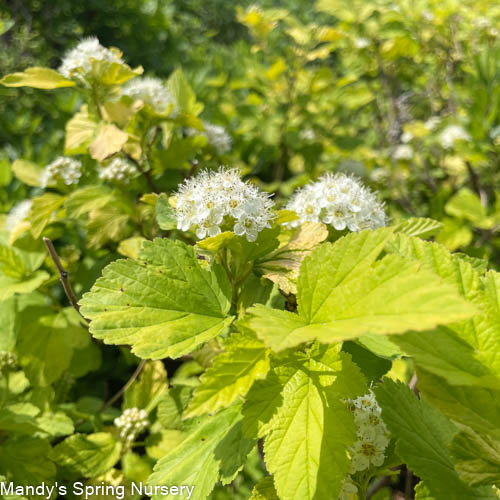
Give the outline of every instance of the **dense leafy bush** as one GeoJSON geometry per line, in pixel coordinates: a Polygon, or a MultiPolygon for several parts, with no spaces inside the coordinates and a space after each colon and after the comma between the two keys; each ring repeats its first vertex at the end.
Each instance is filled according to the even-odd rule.
{"type": "Polygon", "coordinates": [[[419,499],[495,499],[500,478],[500,316],[497,230],[500,214],[497,198],[500,79],[496,6],[485,3],[481,15],[472,3],[349,2],[320,0],[314,12],[265,6],[237,7],[236,16],[249,33],[230,49],[204,48],[198,76],[193,61],[162,79],[143,75],[143,68],[127,65],[127,55],[90,37],[69,48],[57,70],[38,65],[3,76],[1,82],[8,90],[27,86],[45,102],[66,102],[65,112],[50,123],[48,140],[36,151],[14,140],[15,161],[1,163],[2,204],[5,213],[0,221],[0,471],[4,498],[37,496],[27,488],[45,485],[50,498],[116,497],[123,487],[125,497],[244,498],[273,500],[391,498],[392,489],[419,499]]]}

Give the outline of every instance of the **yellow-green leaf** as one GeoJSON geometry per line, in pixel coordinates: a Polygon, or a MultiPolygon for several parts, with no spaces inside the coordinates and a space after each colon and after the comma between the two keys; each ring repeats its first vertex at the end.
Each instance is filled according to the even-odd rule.
{"type": "Polygon", "coordinates": [[[75,86],[75,82],[66,78],[56,71],[48,68],[38,67],[31,67],[22,72],[15,73],[7,75],[0,80],[0,83],[8,87],[20,87],[25,86],[42,89],[52,89],[75,86]]]}

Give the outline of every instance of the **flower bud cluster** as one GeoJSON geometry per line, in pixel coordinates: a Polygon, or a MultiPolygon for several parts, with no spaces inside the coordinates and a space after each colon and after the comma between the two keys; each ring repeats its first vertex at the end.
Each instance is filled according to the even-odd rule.
{"type": "Polygon", "coordinates": [[[170,116],[175,116],[178,112],[177,106],[174,97],[166,85],[159,78],[146,77],[142,78],[135,78],[128,83],[121,92],[135,100],[141,100],[152,108],[156,112],[162,114],[170,110],[170,116]]]}
{"type": "Polygon", "coordinates": [[[66,185],[78,184],[81,174],[82,163],[80,161],[69,157],[61,156],[46,166],[42,176],[42,187],[46,187],[53,182],[61,181],[66,185]]]}
{"type": "Polygon", "coordinates": [[[100,179],[108,181],[114,181],[124,183],[129,183],[131,179],[139,173],[137,168],[128,160],[124,158],[120,157],[116,157],[106,166],[101,169],[99,175],[100,179]]]}
{"type": "Polygon", "coordinates": [[[343,174],[332,174],[328,173],[320,178],[317,182],[313,182],[298,190],[293,194],[286,208],[297,213],[298,219],[287,224],[292,227],[297,227],[306,222],[322,222],[333,227],[337,230],[343,230],[347,228],[351,231],[360,231],[366,229],[374,229],[385,225],[386,219],[383,204],[378,201],[374,193],[362,185],[360,181],[354,177],[343,174]]]}
{"type": "Polygon", "coordinates": [[[147,418],[147,412],[143,409],[139,410],[138,408],[134,407],[123,410],[125,411],[120,416],[114,419],[114,423],[120,432],[120,438],[127,443],[133,442],[136,438],[139,435],[149,426],[149,422],[147,418]]]}
{"type": "Polygon", "coordinates": [[[361,396],[350,402],[357,430],[357,441],[353,444],[349,450],[351,457],[351,473],[365,470],[372,466],[378,467],[382,465],[385,459],[384,451],[389,443],[389,433],[386,426],[381,417],[381,409],[376,400],[374,394],[370,391],[367,395],[361,396]]]}
{"type": "Polygon", "coordinates": [[[241,180],[238,170],[221,167],[217,172],[205,170],[195,177],[187,180],[180,186],[176,196],[177,228],[183,231],[193,228],[198,238],[203,238],[219,234],[223,228],[229,230],[240,236],[245,235],[248,241],[255,241],[259,232],[266,227],[270,227],[269,221],[273,218],[272,211],[273,202],[269,199],[269,195],[260,191],[257,187],[241,180]]]}
{"type": "Polygon", "coordinates": [[[10,352],[4,351],[0,351],[0,372],[6,372],[15,371],[18,367],[18,359],[16,354],[10,352]]]}
{"type": "Polygon", "coordinates": [[[67,78],[85,81],[92,69],[92,61],[106,61],[112,63],[116,62],[122,64],[123,60],[113,51],[101,45],[96,37],[89,37],[80,41],[77,46],[66,53],[64,57],[61,65],[58,70],[61,74],[67,78]]]}

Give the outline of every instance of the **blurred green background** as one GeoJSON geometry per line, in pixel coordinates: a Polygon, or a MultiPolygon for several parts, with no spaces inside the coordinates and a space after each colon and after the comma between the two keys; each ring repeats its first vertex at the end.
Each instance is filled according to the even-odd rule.
{"type": "MultiPolygon", "coordinates": [[[[227,1],[223,0],[73,1],[10,0],[1,8],[1,35],[0,70],[1,75],[36,65],[57,68],[64,53],[83,37],[96,35],[104,46],[118,46],[131,66],[143,65],[146,74],[165,78],[181,66],[204,109],[201,117],[225,127],[233,139],[233,149],[227,160],[259,179],[264,188],[286,198],[293,190],[326,171],[350,171],[381,192],[393,220],[414,215],[437,218],[445,225],[437,239],[451,249],[499,262],[498,224],[500,220],[499,183],[500,113],[500,6],[495,1],[373,0],[320,0],[314,3],[295,0],[227,1]]],[[[9,165],[18,157],[45,165],[62,151],[64,125],[82,103],[72,89],[51,92],[1,87],[0,96],[0,182],[11,190],[11,196],[0,195],[5,212],[14,199],[24,198],[23,185],[12,185],[9,165]]]]}

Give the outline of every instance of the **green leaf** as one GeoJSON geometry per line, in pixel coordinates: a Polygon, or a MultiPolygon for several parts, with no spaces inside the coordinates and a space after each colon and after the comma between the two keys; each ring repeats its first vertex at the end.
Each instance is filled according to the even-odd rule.
{"type": "Polygon", "coordinates": [[[229,310],[231,291],[227,277],[216,267],[212,270],[201,268],[193,248],[181,242],[157,238],[154,242],[145,242],[138,260],[118,260],[106,267],[90,292],[84,295],[80,302],[82,314],[91,320],[90,330],[93,335],[108,344],[130,344],[134,353],[143,358],[156,359],[167,357],[179,357],[191,351],[198,345],[220,334],[232,322],[232,317],[225,317],[229,310]]]}
{"type": "Polygon", "coordinates": [[[275,489],[273,479],[271,476],[266,476],[258,482],[255,486],[252,491],[252,495],[249,500],[279,500],[278,496],[275,489]]]}
{"type": "Polygon", "coordinates": [[[445,207],[445,211],[450,215],[459,218],[469,220],[478,227],[485,228],[483,229],[491,228],[495,221],[487,219],[486,211],[479,198],[475,193],[468,188],[462,188],[448,201],[445,207]]]}
{"type": "Polygon", "coordinates": [[[17,302],[15,296],[1,302],[0,303],[0,324],[2,324],[2,328],[0,330],[0,350],[12,352],[14,350],[17,338],[17,332],[18,330],[17,325],[18,321],[17,310],[17,302]]]}
{"type": "Polygon", "coordinates": [[[50,444],[41,438],[27,437],[22,437],[10,438],[1,444],[0,463],[0,469],[7,479],[19,485],[37,485],[46,482],[51,483],[55,476],[56,472],[56,468],[49,456],[51,449],[50,444]]]}
{"type": "Polygon", "coordinates": [[[172,73],[168,81],[168,86],[174,97],[174,100],[178,105],[180,113],[193,115],[197,116],[203,109],[203,105],[196,102],[196,97],[187,80],[186,79],[182,69],[179,68],[172,73]]]}
{"type": "Polygon", "coordinates": [[[406,385],[385,379],[384,383],[375,389],[377,400],[382,409],[382,418],[393,435],[397,439],[396,452],[405,462],[426,484],[431,494],[438,498],[445,498],[449,500],[469,500],[491,499],[495,498],[488,490],[471,488],[461,481],[456,471],[448,450],[448,446],[456,432],[456,427],[443,415],[424,401],[418,400],[413,392],[406,385]]]}
{"type": "MultiPolygon", "coordinates": [[[[41,316],[23,325],[19,335],[17,347],[21,364],[33,385],[47,386],[56,381],[70,366],[74,348],[83,347],[88,341],[89,336],[87,330],[79,325],[77,320],[71,319],[71,309],[65,309],[56,315],[48,314],[41,316]]],[[[23,313],[29,315],[29,310],[23,313]]]]}
{"type": "Polygon", "coordinates": [[[343,237],[333,244],[328,243],[319,246],[309,257],[305,259],[301,267],[298,283],[299,290],[297,296],[300,314],[307,322],[311,322],[317,311],[327,299],[332,290],[344,282],[348,281],[363,270],[368,269],[382,252],[385,244],[392,235],[392,228],[386,228],[376,231],[364,231],[343,237]]]}
{"type": "Polygon", "coordinates": [[[395,231],[413,237],[427,238],[435,235],[442,229],[443,225],[441,222],[427,218],[416,218],[412,217],[396,225],[395,231]]]}
{"type": "Polygon", "coordinates": [[[425,399],[447,416],[462,427],[467,427],[481,434],[488,434],[500,440],[500,430],[498,426],[500,419],[500,390],[496,390],[477,387],[461,386],[449,383],[441,378],[422,370],[418,370],[418,386],[425,399]]]}
{"type": "Polygon", "coordinates": [[[52,89],[75,86],[75,82],[67,79],[56,71],[48,68],[38,67],[31,67],[22,72],[14,73],[7,75],[0,80],[0,84],[9,87],[20,87],[25,86],[42,89],[52,89]]]}
{"type": "Polygon", "coordinates": [[[40,412],[39,408],[29,403],[16,403],[3,408],[0,417],[0,430],[20,434],[32,435],[39,430],[35,416],[36,417],[40,412]]]}
{"type": "MultiPolygon", "coordinates": [[[[234,406],[220,412],[214,416],[204,417],[194,425],[188,435],[181,444],[175,447],[159,460],[155,466],[153,474],[148,478],[148,483],[154,485],[195,485],[191,500],[205,500],[213,488],[218,479],[221,460],[215,453],[216,449],[240,418],[240,406],[234,406]]],[[[166,498],[158,495],[155,499],[166,498]]]]}
{"type": "Polygon", "coordinates": [[[123,408],[128,408],[135,407],[141,409],[145,409],[152,410],[151,405],[159,401],[160,397],[167,389],[167,373],[163,364],[161,361],[148,361],[144,367],[139,378],[125,391],[123,408]]]}
{"type": "Polygon", "coordinates": [[[149,462],[141,456],[137,454],[132,452],[127,452],[122,458],[121,462],[124,475],[127,479],[131,480],[137,483],[145,483],[147,479],[152,472],[152,468],[149,462]]]}
{"type": "MultiPolygon", "coordinates": [[[[140,66],[136,68],[132,69],[127,64],[115,62],[111,62],[107,60],[92,60],[92,73],[94,78],[101,84],[108,86],[122,85],[131,79],[142,74],[144,69],[140,66]]],[[[117,51],[119,56],[121,57],[121,52],[117,51]]]]}
{"type": "Polygon", "coordinates": [[[417,263],[408,262],[396,256],[387,256],[370,268],[364,269],[358,275],[339,286],[327,282],[336,278],[337,260],[331,267],[322,264],[324,256],[322,251],[316,251],[304,262],[299,279],[298,315],[284,311],[279,311],[260,305],[250,308],[242,323],[253,331],[275,352],[315,339],[325,343],[351,339],[366,334],[391,334],[402,333],[411,329],[426,330],[443,323],[456,321],[470,317],[474,311],[473,307],[460,297],[451,286],[443,284],[437,276],[421,269],[417,263]]]}
{"type": "Polygon", "coordinates": [[[500,441],[487,436],[483,436],[470,430],[464,430],[455,435],[450,445],[450,452],[456,464],[455,468],[462,480],[472,486],[489,485],[495,485],[500,483],[500,441]]]}
{"type": "Polygon", "coordinates": [[[232,335],[225,343],[225,352],[215,357],[213,363],[201,377],[201,384],[195,389],[193,398],[183,416],[187,418],[207,413],[214,413],[221,408],[230,406],[236,399],[245,395],[256,380],[265,377],[269,368],[268,351],[265,346],[251,335],[238,333],[232,335]]]}
{"type": "Polygon", "coordinates": [[[393,337],[393,341],[400,346],[404,353],[414,358],[418,366],[434,374],[446,379],[448,383],[455,385],[467,385],[487,387],[500,389],[500,380],[484,365],[476,359],[477,351],[471,346],[465,342],[454,332],[448,328],[440,327],[432,331],[422,332],[409,332],[400,337],[393,337]]]}
{"type": "Polygon", "coordinates": [[[339,357],[337,348],[322,348],[306,359],[294,364],[287,363],[287,370],[294,372],[283,387],[282,396],[283,400],[270,425],[271,430],[265,440],[264,449],[267,468],[273,474],[276,490],[280,499],[287,500],[311,499],[324,500],[338,497],[341,482],[348,473],[349,465],[347,449],[356,440],[356,429],[352,415],[340,399],[362,394],[366,389],[364,379],[360,372],[347,355],[339,357]]]}
{"type": "MultiPolygon", "coordinates": [[[[500,342],[500,306],[499,302],[500,274],[490,270],[483,278],[478,274],[469,261],[451,254],[441,245],[435,243],[425,242],[417,238],[409,238],[400,234],[389,244],[388,249],[396,251],[405,257],[414,259],[422,263],[426,269],[437,274],[447,283],[455,287],[461,295],[476,306],[478,312],[471,319],[449,326],[456,334],[473,348],[474,352],[469,351],[468,356],[473,357],[500,380],[500,360],[497,347],[500,342]]],[[[456,344],[450,336],[446,339],[442,336],[438,337],[436,341],[456,344]]],[[[459,349],[462,353],[462,358],[467,347],[456,346],[453,350],[453,355],[459,349]]],[[[477,376],[478,363],[473,361],[471,366],[477,376]]],[[[470,371],[466,363],[461,363],[461,370],[470,371]]],[[[393,340],[403,347],[404,338],[398,339],[393,340]]],[[[409,342],[414,343],[418,340],[413,336],[408,336],[409,342]]],[[[451,357],[447,362],[455,364],[455,360],[451,357]]],[[[461,384],[467,383],[462,379],[456,383],[461,384]]],[[[491,379],[483,381],[489,384],[493,383],[491,379]]],[[[448,347],[442,346],[443,354],[448,347]]],[[[408,353],[413,348],[407,345],[408,353]]],[[[425,369],[432,370],[427,365],[425,369]]],[[[436,374],[445,376],[442,372],[436,374]]],[[[427,340],[430,334],[426,334],[427,340]]]]}
{"type": "Polygon", "coordinates": [[[70,475],[89,477],[93,477],[103,474],[113,467],[115,463],[119,460],[121,451],[121,443],[117,441],[112,434],[105,432],[90,434],[75,434],[67,438],[62,442],[55,446],[53,453],[54,461],[66,470],[70,475]]]}
{"type": "Polygon", "coordinates": [[[231,483],[236,477],[247,461],[249,455],[256,446],[256,440],[243,434],[242,423],[241,419],[235,423],[227,433],[224,438],[217,446],[214,451],[214,455],[220,463],[220,480],[223,485],[231,483]]]}
{"type": "Polygon", "coordinates": [[[40,430],[52,437],[58,437],[73,434],[74,430],[73,420],[60,410],[59,412],[44,412],[41,416],[37,417],[37,425],[39,426],[40,430]]]}
{"type": "Polygon", "coordinates": [[[90,186],[75,191],[70,194],[66,200],[65,207],[70,218],[79,218],[90,213],[94,210],[101,208],[113,202],[114,196],[111,190],[104,186],[90,186]]]}
{"type": "Polygon", "coordinates": [[[146,239],[141,236],[135,236],[121,241],[118,246],[117,251],[122,255],[133,259],[137,259],[143,244],[146,239]]]}
{"type": "Polygon", "coordinates": [[[36,164],[32,162],[25,160],[18,159],[13,162],[11,167],[14,174],[20,181],[30,186],[40,187],[42,183],[42,176],[44,169],[36,164]]]}
{"type": "Polygon", "coordinates": [[[43,231],[52,219],[54,214],[66,199],[62,196],[51,193],[46,193],[39,197],[33,198],[32,206],[28,217],[31,225],[31,232],[34,238],[36,239],[40,237],[43,231]]]}
{"type": "Polygon", "coordinates": [[[183,429],[182,415],[190,399],[192,391],[190,387],[182,386],[177,386],[168,388],[168,392],[163,395],[158,405],[157,414],[158,419],[163,427],[167,429],[183,429]]]}
{"type": "Polygon", "coordinates": [[[88,105],[83,105],[80,109],[66,124],[65,130],[66,130],[64,149],[64,153],[67,155],[78,154],[83,154],[87,153],[87,148],[91,140],[95,136],[98,125],[98,118],[95,116],[90,114],[88,110],[88,105]]]}
{"type": "Polygon", "coordinates": [[[48,273],[44,271],[36,271],[28,277],[22,279],[5,276],[0,275],[0,301],[5,300],[17,294],[27,294],[39,288],[50,277],[48,273]]]}
{"type": "Polygon", "coordinates": [[[159,227],[164,230],[168,230],[175,229],[177,225],[177,222],[174,210],[170,205],[168,200],[168,196],[162,193],[158,198],[156,206],[156,215],[159,227]]]}
{"type": "Polygon", "coordinates": [[[89,152],[92,158],[98,161],[102,161],[119,152],[128,140],[128,134],[117,127],[113,124],[103,123],[98,128],[97,136],[89,146],[89,152]]]}
{"type": "Polygon", "coordinates": [[[305,257],[320,243],[328,237],[328,232],[324,224],[318,223],[306,222],[298,228],[291,232],[285,241],[281,242],[280,247],[268,255],[261,258],[256,269],[264,273],[264,277],[278,284],[281,290],[287,294],[297,292],[296,282],[298,278],[300,265],[305,257]]]}
{"type": "Polygon", "coordinates": [[[343,343],[342,350],[350,354],[355,363],[361,370],[367,379],[371,381],[377,381],[386,373],[391,369],[392,365],[391,361],[377,356],[369,350],[364,348],[360,345],[352,341],[347,341],[343,343]]]}

